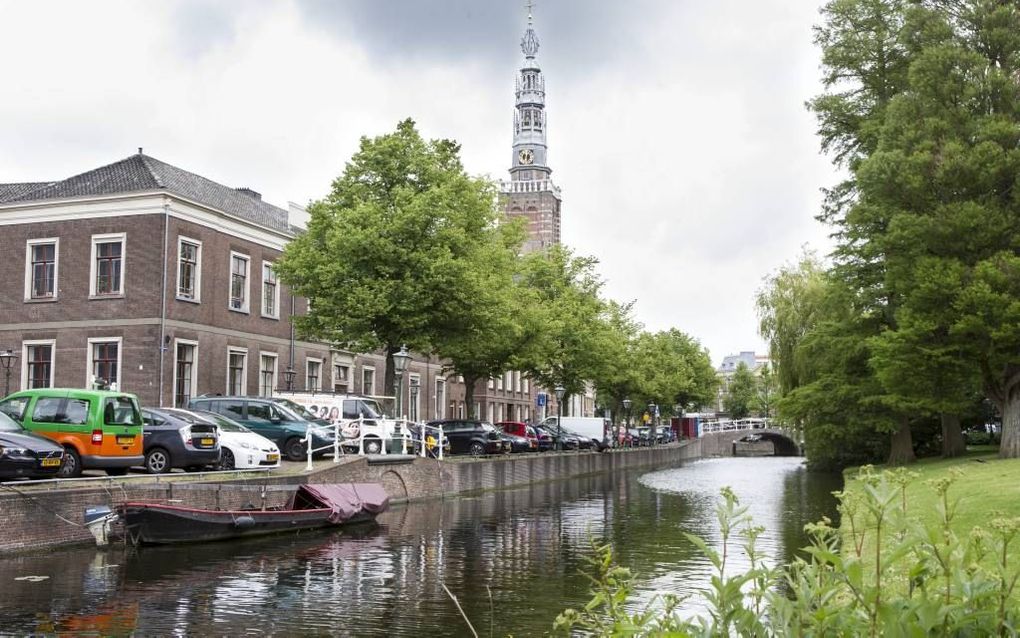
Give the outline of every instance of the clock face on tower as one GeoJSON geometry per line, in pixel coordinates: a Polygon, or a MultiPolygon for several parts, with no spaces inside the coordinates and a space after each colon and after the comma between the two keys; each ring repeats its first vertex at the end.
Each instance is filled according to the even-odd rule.
{"type": "Polygon", "coordinates": [[[531,165],[534,160],[534,155],[532,150],[528,149],[521,149],[518,154],[520,164],[525,165],[531,165]]]}

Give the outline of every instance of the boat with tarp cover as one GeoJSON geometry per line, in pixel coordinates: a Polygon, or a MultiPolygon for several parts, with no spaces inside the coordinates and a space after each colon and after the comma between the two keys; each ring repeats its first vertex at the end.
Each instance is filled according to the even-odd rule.
{"type": "Polygon", "coordinates": [[[203,542],[355,524],[372,521],[388,507],[388,498],[381,484],[368,483],[362,484],[309,484],[299,486],[282,509],[213,510],[146,502],[124,502],[117,507],[117,514],[123,522],[126,539],[133,544],[165,544],[203,542]]]}

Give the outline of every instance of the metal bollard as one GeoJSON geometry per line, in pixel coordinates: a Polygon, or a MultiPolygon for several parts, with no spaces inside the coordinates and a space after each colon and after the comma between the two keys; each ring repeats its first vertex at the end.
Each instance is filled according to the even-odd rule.
{"type": "Polygon", "coordinates": [[[443,425],[440,423],[439,430],[438,445],[439,449],[438,458],[439,460],[443,460],[443,442],[444,438],[443,431],[443,425]]]}
{"type": "Polygon", "coordinates": [[[340,451],[340,444],[339,421],[335,421],[333,424],[333,432],[334,436],[333,449],[333,460],[334,464],[339,463],[340,451]]]}
{"type": "Polygon", "coordinates": [[[313,468],[312,455],[313,451],[312,432],[312,427],[310,423],[306,427],[306,434],[305,438],[307,443],[307,456],[306,471],[311,471],[313,468]]]}

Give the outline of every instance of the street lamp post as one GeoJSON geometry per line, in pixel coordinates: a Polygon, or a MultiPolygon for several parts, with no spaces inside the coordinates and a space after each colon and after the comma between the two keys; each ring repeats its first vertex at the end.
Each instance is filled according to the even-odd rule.
{"type": "Polygon", "coordinates": [[[630,421],[632,401],[628,398],[623,398],[622,403],[626,417],[625,425],[628,438],[630,435],[630,421]]]}
{"type": "Polygon", "coordinates": [[[650,419],[650,444],[653,445],[657,444],[656,430],[657,404],[650,403],[648,407],[650,419]]]}
{"type": "Polygon", "coordinates": [[[558,451],[563,449],[562,440],[562,418],[563,414],[562,405],[562,401],[565,394],[566,390],[562,385],[557,385],[554,390],[557,397],[557,441],[556,443],[558,451]]]}
{"type": "Polygon", "coordinates": [[[10,395],[10,383],[11,369],[18,357],[11,349],[8,349],[0,354],[0,366],[3,366],[5,377],[5,389],[4,396],[10,395]]]}
{"type": "Polygon", "coordinates": [[[411,357],[407,350],[406,345],[402,345],[400,351],[393,354],[394,369],[396,384],[396,403],[395,418],[400,419],[402,410],[402,378],[405,371],[407,370],[411,357]]]}
{"type": "Polygon", "coordinates": [[[288,367],[284,372],[286,387],[288,392],[291,392],[293,388],[293,383],[296,372],[292,367],[288,367]]]}

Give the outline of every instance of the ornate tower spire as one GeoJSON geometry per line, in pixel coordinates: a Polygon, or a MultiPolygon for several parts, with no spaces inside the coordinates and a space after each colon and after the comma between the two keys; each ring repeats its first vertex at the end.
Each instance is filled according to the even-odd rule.
{"type": "Polygon", "coordinates": [[[521,41],[521,49],[525,58],[516,82],[516,107],[514,121],[513,157],[511,171],[512,180],[548,178],[551,172],[547,164],[545,99],[544,77],[537,62],[536,57],[539,47],[539,41],[534,29],[533,4],[532,0],[527,0],[528,24],[521,41]]]}
{"type": "Polygon", "coordinates": [[[528,12],[527,26],[520,42],[524,60],[515,83],[515,109],[513,125],[512,163],[510,170],[511,180],[502,184],[504,210],[509,217],[523,217],[527,223],[529,238],[524,247],[525,251],[540,250],[560,242],[560,191],[553,183],[547,156],[547,122],[545,110],[545,90],[544,77],[536,58],[540,45],[534,27],[533,0],[527,0],[526,5],[528,12]]]}

